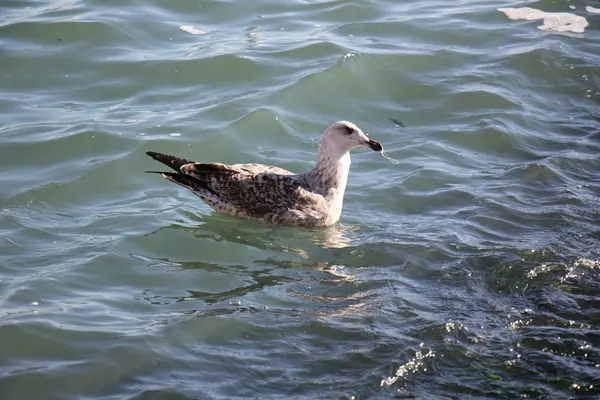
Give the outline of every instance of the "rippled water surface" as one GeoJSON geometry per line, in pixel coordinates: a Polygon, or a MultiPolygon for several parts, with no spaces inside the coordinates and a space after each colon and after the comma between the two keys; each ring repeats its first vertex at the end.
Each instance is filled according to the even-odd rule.
{"type": "Polygon", "coordinates": [[[598,1],[393,1],[216,1],[16,0],[0,4],[0,399],[374,399],[397,398],[440,399],[598,399],[600,392],[600,16],[585,6],[600,8],[598,1]],[[342,118],[352,121],[383,144],[396,165],[373,152],[355,151],[341,224],[324,230],[274,227],[216,214],[190,194],[157,176],[142,174],[159,166],[144,153],[155,150],[199,161],[270,163],[299,172],[312,167],[320,132],[342,118]],[[540,31],[541,21],[511,20],[497,8],[526,6],[549,12],[569,12],[587,18],[585,33],[540,31]]]}

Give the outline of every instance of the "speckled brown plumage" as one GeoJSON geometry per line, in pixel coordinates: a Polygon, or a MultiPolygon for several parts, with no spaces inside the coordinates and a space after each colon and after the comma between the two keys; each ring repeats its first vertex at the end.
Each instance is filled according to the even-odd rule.
{"type": "Polygon", "coordinates": [[[368,146],[376,150],[381,150],[380,144],[370,139],[352,123],[341,121],[333,125],[325,131],[320,141],[316,165],[314,169],[302,174],[296,174],[278,167],[259,164],[243,164],[227,165],[219,163],[200,163],[156,152],[146,152],[149,156],[172,168],[175,172],[147,171],[161,174],[167,179],[190,190],[217,211],[243,218],[260,220],[277,225],[326,226],[335,223],[340,217],[350,161],[349,150],[355,147],[368,146]]]}

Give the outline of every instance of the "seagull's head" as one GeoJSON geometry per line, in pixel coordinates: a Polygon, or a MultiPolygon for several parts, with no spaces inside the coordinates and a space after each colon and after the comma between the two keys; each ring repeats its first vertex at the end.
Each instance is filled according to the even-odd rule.
{"type": "Polygon", "coordinates": [[[347,152],[356,147],[368,147],[375,151],[382,151],[383,149],[381,144],[374,140],[369,139],[365,133],[353,123],[346,121],[338,121],[329,127],[323,134],[323,138],[337,145],[342,152],[347,152]]]}

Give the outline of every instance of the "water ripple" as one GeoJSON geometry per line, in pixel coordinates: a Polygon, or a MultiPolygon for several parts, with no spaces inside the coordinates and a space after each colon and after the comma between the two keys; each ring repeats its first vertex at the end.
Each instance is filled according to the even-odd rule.
{"type": "MultiPolygon", "coordinates": [[[[583,36],[540,33],[535,23],[510,21],[487,2],[296,1],[292,2],[72,2],[3,4],[0,26],[4,73],[0,125],[0,339],[5,346],[0,382],[7,399],[48,397],[127,398],[482,398],[591,398],[599,393],[600,339],[598,334],[600,210],[598,102],[600,77],[595,16],[583,36]],[[373,152],[354,152],[342,223],[325,231],[265,226],[216,214],[188,194],[141,172],[152,167],[144,152],[152,149],[203,161],[274,163],[299,172],[311,167],[321,129],[339,119],[351,119],[378,140],[399,163],[394,165],[373,152]],[[179,27],[192,24],[204,34],[193,36],[179,27]]],[[[547,12],[569,12],[568,3],[536,4],[547,12]]]]}

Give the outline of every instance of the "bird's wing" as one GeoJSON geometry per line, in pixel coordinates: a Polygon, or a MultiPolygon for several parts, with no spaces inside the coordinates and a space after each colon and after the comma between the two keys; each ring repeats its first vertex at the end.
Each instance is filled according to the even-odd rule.
{"type": "Polygon", "coordinates": [[[312,192],[308,183],[302,175],[295,175],[291,172],[281,168],[259,164],[242,164],[228,165],[220,163],[198,163],[181,158],[148,151],[148,155],[178,172],[148,171],[161,174],[170,181],[188,189],[202,198],[210,204],[217,205],[221,207],[230,207],[253,218],[274,219],[300,221],[306,220],[317,221],[322,219],[326,209],[326,205],[322,196],[312,192]]]}
{"type": "Polygon", "coordinates": [[[283,175],[294,175],[294,173],[285,169],[279,167],[261,164],[250,163],[248,164],[236,164],[232,166],[238,168],[239,168],[247,172],[252,174],[267,173],[271,173],[283,175]]]}
{"type": "Polygon", "coordinates": [[[320,196],[312,193],[306,181],[298,175],[290,175],[289,171],[285,175],[267,172],[257,173],[249,173],[247,168],[236,165],[226,165],[218,163],[194,163],[181,166],[181,173],[192,178],[200,183],[203,190],[207,190],[220,201],[231,205],[241,212],[253,217],[260,217],[273,213],[282,213],[286,210],[294,210],[309,209],[321,200],[320,196]]]}
{"type": "Polygon", "coordinates": [[[183,165],[196,163],[195,162],[178,157],[156,152],[148,151],[146,154],[156,160],[164,164],[174,170],[180,173],[180,169],[183,165]]]}

